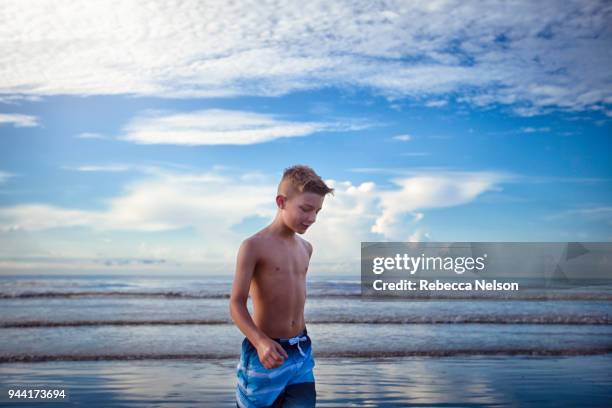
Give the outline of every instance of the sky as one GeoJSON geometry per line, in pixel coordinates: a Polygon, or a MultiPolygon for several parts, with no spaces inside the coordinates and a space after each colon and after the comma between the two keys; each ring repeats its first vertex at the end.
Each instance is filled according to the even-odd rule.
{"type": "Polygon", "coordinates": [[[185,275],[232,274],[239,242],[267,225],[276,216],[275,190],[284,169],[295,164],[309,164],[335,190],[304,237],[315,246],[310,269],[313,274],[358,274],[361,241],[521,242],[612,241],[612,3],[603,1],[421,1],[146,1],[2,1],[0,10],[0,274],[112,274],[185,275]]]}

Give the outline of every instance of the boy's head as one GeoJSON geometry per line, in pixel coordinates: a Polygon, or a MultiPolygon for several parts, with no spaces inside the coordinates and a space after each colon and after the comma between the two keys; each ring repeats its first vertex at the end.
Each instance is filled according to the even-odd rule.
{"type": "Polygon", "coordinates": [[[315,172],[312,168],[304,165],[296,165],[285,169],[278,187],[276,200],[277,205],[285,224],[295,232],[302,234],[316,221],[316,217],[322,206],[325,196],[329,193],[333,194],[334,189],[327,186],[321,178],[315,172]]]}

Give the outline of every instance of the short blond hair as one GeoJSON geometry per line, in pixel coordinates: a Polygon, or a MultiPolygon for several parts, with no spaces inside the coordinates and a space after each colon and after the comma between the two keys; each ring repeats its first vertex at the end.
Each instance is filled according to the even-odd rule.
{"type": "Polygon", "coordinates": [[[334,194],[334,189],[327,186],[321,178],[311,167],[304,165],[295,165],[285,169],[277,190],[277,194],[287,196],[287,198],[291,198],[296,192],[311,192],[325,197],[328,193],[334,194]]]}

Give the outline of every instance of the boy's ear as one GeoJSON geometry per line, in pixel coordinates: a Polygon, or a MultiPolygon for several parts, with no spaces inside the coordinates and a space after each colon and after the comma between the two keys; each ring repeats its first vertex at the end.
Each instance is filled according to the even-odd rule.
{"type": "Polygon", "coordinates": [[[286,198],[285,196],[281,195],[277,195],[276,198],[277,207],[281,209],[283,209],[285,208],[286,198]]]}

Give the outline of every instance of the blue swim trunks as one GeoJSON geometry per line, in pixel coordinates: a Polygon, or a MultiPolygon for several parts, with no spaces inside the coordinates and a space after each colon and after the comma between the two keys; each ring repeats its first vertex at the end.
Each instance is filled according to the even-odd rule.
{"type": "Polygon", "coordinates": [[[240,360],[237,369],[237,385],[236,394],[237,406],[241,408],[266,407],[314,407],[316,400],[315,381],[313,373],[314,363],[311,341],[305,328],[298,336],[288,339],[275,339],[284,349],[288,355],[281,366],[271,369],[267,369],[261,364],[256,349],[247,338],[243,339],[240,360]]]}

